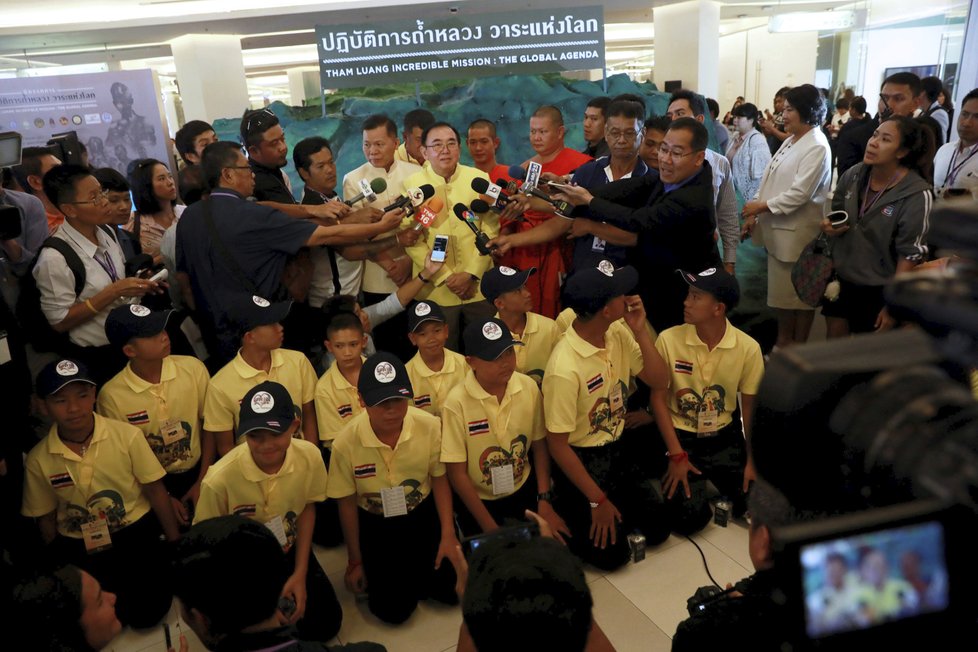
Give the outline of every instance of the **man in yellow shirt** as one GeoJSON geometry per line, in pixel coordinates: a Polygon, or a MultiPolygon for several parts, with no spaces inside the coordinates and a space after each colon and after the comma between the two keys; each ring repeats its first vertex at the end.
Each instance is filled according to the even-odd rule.
{"type": "Polygon", "coordinates": [[[414,393],[414,406],[438,417],[441,413],[441,406],[451,390],[463,382],[468,369],[464,356],[446,348],[446,342],[452,334],[442,307],[432,301],[420,301],[408,307],[408,337],[418,351],[408,362],[406,367],[414,393]]]}
{"type": "Polygon", "coordinates": [[[213,376],[208,387],[204,409],[204,428],[215,441],[217,453],[223,457],[235,444],[243,441],[240,435],[235,438],[240,400],[249,389],[266,380],[271,380],[284,385],[292,398],[297,417],[301,418],[301,431],[296,434],[315,444],[319,442],[318,428],[314,403],[316,374],[309,360],[300,352],[282,348],[284,333],[281,323],[289,312],[291,301],[272,303],[262,297],[238,293],[231,300],[232,308],[228,317],[240,333],[241,348],[233,359],[213,376]]]}
{"type": "Polygon", "coordinates": [[[433,114],[425,109],[418,108],[408,112],[403,118],[403,141],[395,151],[396,160],[416,165],[424,166],[426,162],[426,155],[422,138],[423,134],[436,120],[433,114]]]}
{"type": "Polygon", "coordinates": [[[674,530],[688,535],[704,527],[712,515],[707,497],[706,479],[710,480],[722,494],[733,502],[733,515],[739,517],[746,511],[746,493],[755,475],[745,444],[745,431],[749,438],[755,399],[764,371],[763,359],[759,343],[728,322],[727,315],[738,303],[740,294],[738,282],[733,275],[718,267],[707,269],[699,273],[679,272],[690,288],[684,304],[684,324],[662,331],[655,345],[670,372],[669,385],[652,392],[652,406],[669,460],[663,486],[674,530]],[[738,392],[742,408],[738,410],[738,392]],[[676,488],[683,490],[675,497],[676,488]]]}
{"type": "Polygon", "coordinates": [[[234,514],[248,517],[266,525],[286,553],[293,571],[280,593],[290,608],[280,607],[280,617],[289,624],[296,624],[301,637],[322,641],[332,639],[340,629],[342,612],[331,584],[311,551],[316,516],[315,505],[326,498],[327,475],[317,445],[303,440],[291,441],[299,426],[291,398],[285,387],[277,382],[265,381],[248,391],[242,399],[239,418],[239,432],[247,444],[237,447],[211,467],[203,483],[194,524],[210,518],[234,514]]]}
{"type": "Polygon", "coordinates": [[[170,342],[165,327],[172,311],[151,311],[144,306],[134,304],[114,308],[107,317],[105,328],[110,344],[122,351],[129,360],[127,366],[104,385],[98,396],[98,412],[108,418],[132,424],[139,428],[167,473],[163,480],[180,525],[189,526],[200,489],[200,483],[215,456],[213,439],[201,441],[203,409],[206,392],[210,377],[203,362],[191,356],[170,355],[170,342]]]}
{"type": "Polygon", "coordinates": [[[117,611],[121,622],[139,628],[154,626],[168,612],[172,599],[165,553],[159,539],[161,528],[169,542],[179,539],[177,522],[162,479],[166,474],[139,428],[94,414],[97,384],[89,371],[79,362],[62,358],[43,367],[36,380],[36,391],[53,423],[48,435],[31,450],[26,459],[22,515],[35,518],[49,556],[59,564],[72,564],[92,574],[106,590],[118,594],[117,611]]]}
{"type": "Polygon", "coordinates": [[[578,315],[556,346],[546,369],[543,384],[544,407],[550,452],[557,464],[554,473],[555,507],[568,523],[572,536],[568,544],[575,553],[599,568],[610,570],[625,564],[629,557],[628,534],[637,529],[646,537],[647,545],[655,545],[668,538],[669,528],[654,472],[649,470],[649,460],[634,451],[639,447],[628,440],[639,433],[630,432],[623,440],[627,392],[635,375],[653,388],[667,384],[666,369],[653,344],[640,297],[629,294],[639,281],[634,267],[615,268],[609,261],[601,261],[597,267],[580,269],[567,281],[563,299],[578,315]],[[623,317],[628,329],[611,327],[623,317]]]}
{"type": "Polygon", "coordinates": [[[340,517],[349,557],[345,578],[348,589],[358,594],[368,590],[368,606],[373,614],[387,623],[400,624],[410,617],[420,599],[431,598],[447,604],[457,604],[455,593],[457,542],[454,529],[451,488],[440,460],[441,437],[439,420],[409,404],[414,395],[406,369],[397,357],[383,352],[366,359],[358,381],[358,390],[367,409],[344,428],[334,441],[329,476],[328,496],[338,500],[340,517]]]}
{"type": "MultiPolygon", "coordinates": [[[[435,188],[435,196],[444,201],[444,206],[426,232],[426,237],[405,250],[413,261],[415,275],[423,269],[427,255],[433,246],[436,234],[448,236],[445,264],[435,276],[429,279],[431,286],[418,295],[418,299],[429,299],[440,304],[445,310],[451,333],[447,348],[458,350],[459,335],[467,323],[491,316],[491,307],[484,303],[479,288],[479,280],[492,263],[490,257],[481,255],[475,245],[475,234],[452,212],[455,204],[463,204],[467,209],[479,195],[471,186],[473,179],[480,178],[488,180],[488,176],[480,170],[459,164],[460,138],[457,130],[447,123],[439,122],[426,129],[423,135],[423,143],[429,164],[405,181],[405,189],[430,184],[435,188]]],[[[499,234],[498,218],[494,217],[478,217],[477,226],[491,238],[499,234]]],[[[413,224],[413,220],[405,220],[404,226],[413,224]]]]}
{"type": "Polygon", "coordinates": [[[542,398],[539,389],[530,377],[515,371],[517,351],[522,344],[513,337],[503,321],[494,318],[468,325],[463,337],[468,354],[465,359],[471,368],[464,381],[453,389],[443,406],[441,461],[446,464],[449,480],[462,503],[456,510],[462,532],[468,536],[491,531],[511,520],[524,521],[526,509],[535,511],[548,521],[559,539],[560,533],[569,534],[566,526],[551,506],[550,461],[546,443],[542,398]]]}
{"type": "Polygon", "coordinates": [[[538,271],[533,266],[523,271],[507,266],[500,266],[488,270],[483,276],[480,286],[482,294],[497,311],[497,317],[505,323],[516,340],[524,345],[516,348],[516,370],[533,378],[538,386],[542,383],[544,370],[561,332],[554,320],[532,311],[532,296],[527,286],[527,279],[538,271]]]}

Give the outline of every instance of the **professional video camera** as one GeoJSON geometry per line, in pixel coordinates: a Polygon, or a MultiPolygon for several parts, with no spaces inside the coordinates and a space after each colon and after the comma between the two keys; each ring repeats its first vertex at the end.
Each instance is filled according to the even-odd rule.
{"type": "Polygon", "coordinates": [[[978,207],[973,202],[945,205],[931,214],[929,242],[939,255],[952,257],[948,267],[902,275],[884,293],[891,316],[921,327],[790,348],[771,357],[758,397],[752,437],[755,464],[759,475],[783,493],[797,512],[830,517],[772,530],[780,588],[773,597],[792,615],[792,637],[782,649],[870,649],[893,643],[893,649],[913,649],[920,644],[976,649],[975,582],[978,575],[971,545],[978,527],[978,406],[969,388],[969,372],[978,366],[978,207]],[[832,563],[837,564],[835,580],[830,579],[832,563]]]}

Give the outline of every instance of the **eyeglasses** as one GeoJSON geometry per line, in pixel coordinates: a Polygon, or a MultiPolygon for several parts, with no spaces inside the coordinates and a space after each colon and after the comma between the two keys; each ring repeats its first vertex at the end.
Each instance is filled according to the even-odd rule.
{"type": "Polygon", "coordinates": [[[263,119],[268,117],[277,118],[277,117],[270,109],[262,109],[252,112],[249,116],[245,126],[245,133],[251,133],[253,123],[256,127],[261,127],[263,123],[263,119]]]}
{"type": "Polygon", "coordinates": [[[91,196],[90,199],[82,201],[77,201],[63,202],[61,203],[78,205],[85,204],[92,204],[96,205],[103,204],[108,202],[108,192],[103,190],[91,196]]]}
{"type": "Polygon", "coordinates": [[[639,132],[632,130],[621,131],[617,130],[607,130],[606,133],[607,140],[614,142],[624,138],[625,141],[633,141],[639,134],[639,132]]]}
{"type": "Polygon", "coordinates": [[[426,148],[439,152],[447,150],[451,151],[452,150],[459,148],[459,142],[452,140],[450,140],[445,142],[437,141],[429,145],[426,145],[426,148]]]}
{"type": "Polygon", "coordinates": [[[667,157],[675,159],[680,159],[697,153],[696,151],[684,152],[681,150],[674,150],[665,145],[661,145],[657,150],[659,158],[667,157]]]}

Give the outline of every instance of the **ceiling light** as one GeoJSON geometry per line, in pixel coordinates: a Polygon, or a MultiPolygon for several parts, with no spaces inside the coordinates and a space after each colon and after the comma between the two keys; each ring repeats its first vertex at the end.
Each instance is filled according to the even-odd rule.
{"type": "Polygon", "coordinates": [[[768,32],[773,33],[819,31],[829,31],[856,28],[856,11],[842,11],[802,12],[775,15],[770,18],[768,24],[768,32]]]}

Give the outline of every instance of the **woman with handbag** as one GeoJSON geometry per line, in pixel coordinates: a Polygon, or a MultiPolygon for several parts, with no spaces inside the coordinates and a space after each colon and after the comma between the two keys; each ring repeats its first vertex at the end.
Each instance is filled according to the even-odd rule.
{"type": "Polygon", "coordinates": [[[887,312],[883,298],[883,286],[898,273],[910,270],[926,258],[929,213],[933,202],[932,186],[926,179],[932,179],[933,150],[919,123],[908,117],[894,116],[882,122],[870,139],[862,162],[847,170],[839,180],[832,202],[832,210],[845,210],[849,216],[845,224],[835,227],[826,219],[822,220],[821,230],[831,238],[832,259],[840,286],[839,300],[823,304],[822,313],[826,317],[827,337],[843,337],[849,334],[888,330],[894,322],[887,312]]]}
{"type": "Polygon", "coordinates": [[[767,166],[756,196],[743,207],[744,233],[753,235],[755,243],[766,248],[768,256],[768,305],[776,310],[778,322],[777,349],[807,341],[814,317],[814,309],[799,298],[792,283],[791,272],[802,251],[818,235],[822,211],[831,180],[831,154],[828,142],[820,128],[826,113],[825,101],[816,87],[806,84],[787,91],[783,111],[784,126],[789,135],[767,166]]]}

